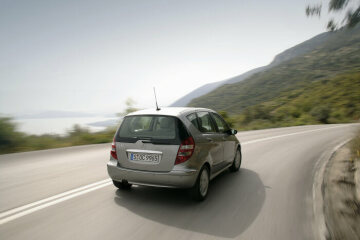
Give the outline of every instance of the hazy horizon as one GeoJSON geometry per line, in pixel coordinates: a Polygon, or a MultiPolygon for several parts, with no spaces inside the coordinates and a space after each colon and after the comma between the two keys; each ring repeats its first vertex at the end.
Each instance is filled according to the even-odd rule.
{"type": "Polygon", "coordinates": [[[0,84],[0,114],[17,114],[48,111],[102,112],[107,113],[122,112],[126,99],[130,97],[135,100],[139,108],[154,107],[153,86],[156,87],[159,105],[167,106],[191,91],[205,84],[230,78],[257,67],[269,64],[277,54],[304,41],[324,32],[326,19],[306,18],[304,11],[306,4],[314,1],[302,1],[290,2],[285,0],[270,2],[262,0],[254,2],[240,1],[135,1],[103,1],[99,3],[92,1],[31,1],[3,1],[0,11],[0,30],[3,36],[0,40],[0,84]]]}

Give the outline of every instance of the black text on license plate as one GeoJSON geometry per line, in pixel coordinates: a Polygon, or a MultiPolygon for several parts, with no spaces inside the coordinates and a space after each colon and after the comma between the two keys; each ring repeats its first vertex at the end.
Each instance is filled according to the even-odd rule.
{"type": "Polygon", "coordinates": [[[131,153],[130,156],[130,160],[132,161],[136,161],[152,163],[158,163],[160,159],[158,158],[160,158],[158,154],[149,154],[135,153],[131,153]]]}

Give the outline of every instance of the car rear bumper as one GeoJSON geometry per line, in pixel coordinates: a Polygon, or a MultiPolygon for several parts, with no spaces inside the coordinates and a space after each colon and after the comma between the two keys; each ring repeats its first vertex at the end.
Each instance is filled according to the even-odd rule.
{"type": "Polygon", "coordinates": [[[163,187],[180,188],[188,188],[193,187],[195,183],[198,175],[198,170],[194,169],[187,169],[181,168],[175,169],[169,172],[154,172],[137,170],[122,168],[117,165],[117,160],[110,160],[107,165],[108,173],[111,179],[117,181],[126,180],[130,183],[142,185],[155,186],[163,187]]]}

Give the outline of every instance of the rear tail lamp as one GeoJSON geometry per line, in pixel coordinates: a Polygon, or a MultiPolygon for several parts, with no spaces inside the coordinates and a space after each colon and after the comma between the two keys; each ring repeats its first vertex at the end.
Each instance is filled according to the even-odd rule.
{"type": "Polygon", "coordinates": [[[116,145],[115,138],[114,138],[112,143],[111,152],[110,152],[112,157],[117,160],[118,159],[116,149],[116,145]]]}
{"type": "Polygon", "coordinates": [[[178,164],[182,163],[186,161],[191,157],[193,153],[195,148],[195,144],[194,140],[191,136],[186,139],[182,141],[178,151],[175,163],[175,165],[178,164]]]}

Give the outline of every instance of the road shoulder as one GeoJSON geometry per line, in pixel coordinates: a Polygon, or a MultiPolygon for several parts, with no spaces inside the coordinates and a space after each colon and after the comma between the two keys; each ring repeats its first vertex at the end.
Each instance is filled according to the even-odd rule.
{"type": "Polygon", "coordinates": [[[359,239],[360,233],[360,200],[359,196],[360,180],[360,165],[358,160],[351,159],[350,144],[349,142],[338,149],[329,160],[325,168],[323,181],[322,185],[323,205],[324,214],[327,231],[326,239],[359,239]]]}

